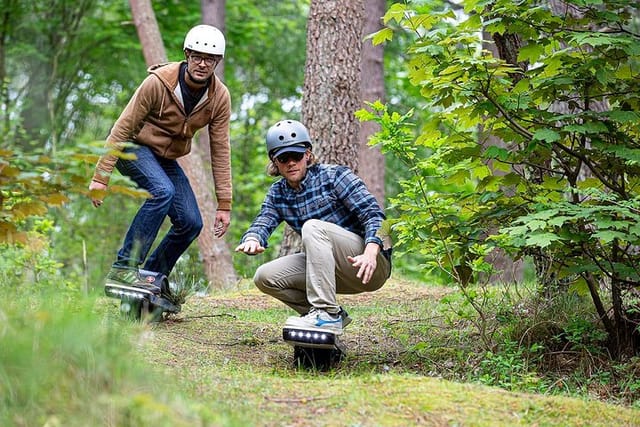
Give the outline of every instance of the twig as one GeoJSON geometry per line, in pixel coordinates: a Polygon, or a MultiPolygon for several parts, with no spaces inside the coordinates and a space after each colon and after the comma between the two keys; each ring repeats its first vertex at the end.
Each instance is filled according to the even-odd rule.
{"type": "Polygon", "coordinates": [[[277,398],[272,398],[268,396],[265,396],[265,400],[277,403],[298,403],[305,404],[313,401],[324,400],[328,399],[328,397],[317,397],[299,398],[295,399],[277,398]]]}
{"type": "Polygon", "coordinates": [[[230,317],[235,319],[238,317],[234,315],[229,313],[223,313],[221,314],[215,314],[203,315],[191,316],[187,316],[182,319],[186,320],[203,318],[224,317],[230,317]]]}

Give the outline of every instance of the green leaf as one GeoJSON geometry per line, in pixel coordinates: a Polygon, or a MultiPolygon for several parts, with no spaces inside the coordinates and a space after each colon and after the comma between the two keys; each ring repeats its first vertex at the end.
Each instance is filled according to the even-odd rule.
{"type": "Polygon", "coordinates": [[[534,219],[534,220],[529,221],[525,224],[531,231],[540,230],[545,228],[547,224],[546,221],[534,219]]]}
{"type": "Polygon", "coordinates": [[[604,123],[600,122],[588,122],[581,124],[573,124],[567,125],[563,127],[563,131],[579,133],[579,134],[600,133],[608,132],[608,129],[604,123]]]}
{"type": "Polygon", "coordinates": [[[30,202],[23,202],[17,203],[12,207],[11,212],[13,216],[16,220],[20,220],[32,216],[39,216],[43,215],[47,213],[47,208],[42,202],[38,201],[32,201],[30,202]]]}
{"type": "Polygon", "coordinates": [[[586,296],[589,295],[589,288],[587,283],[585,279],[581,277],[580,277],[569,286],[569,290],[577,294],[582,296],[586,296]]]}
{"type": "Polygon", "coordinates": [[[551,129],[545,128],[547,129],[540,129],[535,132],[532,139],[541,141],[552,142],[559,141],[560,139],[560,134],[557,132],[551,129]]]}
{"type": "Polygon", "coordinates": [[[597,69],[595,74],[597,79],[600,84],[605,85],[606,85],[611,78],[612,76],[610,72],[606,69],[602,67],[597,69]]]}
{"type": "Polygon", "coordinates": [[[548,220],[548,225],[551,226],[563,226],[565,222],[571,219],[571,217],[565,216],[557,216],[548,220]]]}
{"type": "Polygon", "coordinates": [[[618,231],[610,230],[603,230],[595,233],[594,237],[601,240],[606,243],[611,242],[616,239],[625,241],[628,237],[627,234],[618,231]]]}
{"type": "Polygon", "coordinates": [[[488,159],[497,159],[503,161],[507,160],[509,158],[510,152],[505,148],[500,147],[496,146],[490,146],[485,150],[484,157],[488,159]]]}
{"type": "Polygon", "coordinates": [[[368,36],[372,40],[372,44],[375,46],[379,45],[387,41],[391,41],[393,38],[393,30],[389,28],[384,28],[368,36]]]}
{"type": "Polygon", "coordinates": [[[383,18],[383,23],[386,24],[390,21],[395,20],[399,24],[404,19],[407,9],[407,5],[400,3],[394,3],[389,9],[386,13],[383,18]]]}
{"type": "Polygon", "coordinates": [[[544,47],[535,42],[530,42],[521,48],[518,53],[518,61],[528,61],[531,63],[537,62],[540,57],[544,52],[544,47]]]}
{"type": "Polygon", "coordinates": [[[640,122],[640,113],[633,111],[628,111],[614,110],[606,113],[611,119],[619,123],[635,123],[640,122]]]}
{"type": "Polygon", "coordinates": [[[537,246],[541,248],[544,248],[548,246],[552,243],[562,239],[558,235],[551,233],[541,233],[539,234],[533,234],[526,238],[525,243],[529,246],[537,246]]]}

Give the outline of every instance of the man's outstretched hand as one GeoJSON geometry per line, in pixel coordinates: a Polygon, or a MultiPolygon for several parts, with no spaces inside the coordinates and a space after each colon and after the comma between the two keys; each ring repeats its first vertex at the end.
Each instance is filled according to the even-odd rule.
{"type": "Polygon", "coordinates": [[[265,248],[260,244],[260,242],[255,239],[248,239],[242,243],[235,248],[235,252],[243,252],[249,255],[255,255],[264,252],[265,248]]]}

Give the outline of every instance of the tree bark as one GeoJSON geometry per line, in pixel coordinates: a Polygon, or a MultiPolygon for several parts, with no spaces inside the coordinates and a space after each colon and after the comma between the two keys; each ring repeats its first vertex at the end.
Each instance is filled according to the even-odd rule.
{"type": "MultiPolygon", "coordinates": [[[[623,356],[630,357],[637,353],[640,348],[640,334],[637,327],[639,318],[636,308],[637,304],[629,301],[629,306],[625,307],[624,296],[629,290],[617,274],[615,274],[609,279],[597,279],[587,276],[591,297],[599,313],[600,318],[608,334],[608,349],[613,358],[619,359],[623,356]],[[600,292],[608,287],[610,288],[611,310],[605,311],[600,292]]],[[[549,0],[550,9],[557,16],[569,15],[575,18],[584,18],[584,11],[562,0],[549,0]]],[[[611,109],[606,96],[599,100],[587,100],[580,95],[575,101],[578,108],[597,112],[603,112],[611,109]]],[[[612,251],[612,262],[615,263],[627,256],[626,251],[638,251],[637,247],[622,249],[615,242],[612,251]]],[[[574,108],[566,102],[555,102],[551,110],[563,113],[573,113],[574,108]]],[[[593,173],[582,163],[576,177],[577,182],[590,178],[593,173]]],[[[598,23],[593,22],[589,25],[595,31],[599,31],[598,23]]],[[[586,149],[591,149],[590,139],[584,141],[586,149]]],[[[583,46],[586,51],[592,50],[587,46],[583,46]]]]}
{"type": "MultiPolygon", "coordinates": [[[[378,146],[372,147],[368,146],[369,137],[380,130],[380,126],[372,121],[361,123],[359,138],[358,174],[363,180],[380,205],[384,209],[385,187],[385,160],[378,146]]],[[[370,40],[365,40],[362,47],[361,64],[361,96],[363,101],[372,102],[378,100],[385,102],[383,45],[374,46],[370,40]]],[[[363,38],[381,29],[382,25],[381,19],[385,12],[386,6],[386,0],[366,0],[365,5],[365,14],[363,38]]]]}
{"type": "Polygon", "coordinates": [[[129,2],[135,26],[142,48],[145,61],[148,66],[168,61],[167,56],[156,18],[150,1],[144,0],[130,0],[129,2]]]}
{"type": "MultiPolygon", "coordinates": [[[[320,162],[346,165],[356,172],[358,166],[359,140],[359,125],[353,113],[361,107],[360,84],[360,68],[364,14],[363,0],[311,0],[307,28],[307,46],[305,70],[304,91],[302,102],[302,121],[308,129],[313,143],[313,150],[320,162]]],[[[280,250],[280,256],[300,251],[300,237],[286,226],[280,250]]]]}
{"type": "MultiPolygon", "coordinates": [[[[488,259],[496,272],[487,278],[490,283],[507,283],[522,282],[524,279],[524,264],[523,260],[514,260],[510,257],[501,249],[497,248],[489,254],[488,259]]],[[[517,35],[507,34],[492,34],[494,43],[483,43],[483,48],[492,52],[494,56],[498,57],[514,65],[526,66],[526,64],[517,64],[517,56],[520,45],[520,40],[517,35]]],[[[492,135],[482,137],[485,146],[496,146],[508,148],[504,141],[492,135]]],[[[495,170],[490,163],[488,166],[493,170],[492,174],[499,175],[505,175],[499,170],[495,170]]],[[[491,35],[485,34],[484,39],[488,39],[491,35]]],[[[484,130],[480,128],[480,134],[482,135],[484,130]]]]}
{"type": "MultiPolygon", "coordinates": [[[[213,193],[214,183],[211,171],[209,140],[207,128],[198,133],[198,143],[192,145],[192,151],[187,157],[190,161],[185,163],[183,167],[191,172],[198,184],[192,184],[202,212],[208,212],[203,217],[204,227],[198,239],[198,243],[203,263],[204,271],[211,287],[217,289],[226,288],[236,283],[238,279],[233,264],[231,251],[224,239],[215,238],[214,231],[215,210],[217,206],[213,193]]],[[[224,16],[225,0],[201,0],[201,8],[204,24],[212,25],[224,32],[224,16]]],[[[216,75],[222,79],[224,72],[224,60],[216,68],[216,75]]]]}
{"type": "MultiPolygon", "coordinates": [[[[204,227],[197,241],[202,259],[204,272],[211,288],[223,288],[235,283],[237,279],[231,257],[231,253],[224,240],[215,238],[213,225],[215,220],[216,204],[212,191],[213,183],[209,162],[203,161],[209,152],[207,131],[201,131],[205,139],[204,143],[200,138],[198,144],[192,144],[192,153],[179,159],[179,163],[184,170],[191,184],[197,199],[203,220],[204,227]]],[[[146,63],[150,65],[167,61],[167,56],[150,0],[129,0],[135,25],[143,48],[143,52],[146,63]]]]}
{"type": "Polygon", "coordinates": [[[314,150],[320,161],[327,163],[340,163],[357,171],[359,146],[358,141],[359,125],[353,113],[361,107],[360,86],[360,66],[362,43],[364,9],[362,0],[311,0],[307,32],[307,51],[305,69],[304,94],[302,101],[302,118],[314,142],[314,150]]]}

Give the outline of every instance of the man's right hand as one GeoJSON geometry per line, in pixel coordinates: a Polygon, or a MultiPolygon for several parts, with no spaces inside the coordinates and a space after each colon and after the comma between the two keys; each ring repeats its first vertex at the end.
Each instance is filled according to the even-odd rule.
{"type": "MultiPolygon", "coordinates": [[[[96,181],[91,181],[89,188],[90,192],[92,190],[106,191],[107,187],[107,185],[101,183],[96,181]]],[[[92,203],[95,207],[99,207],[103,202],[102,198],[92,198],[92,203]]]]}
{"type": "Polygon", "coordinates": [[[242,243],[235,248],[235,252],[243,252],[249,255],[255,255],[264,252],[265,248],[260,244],[260,242],[254,239],[248,239],[242,243]]]}

